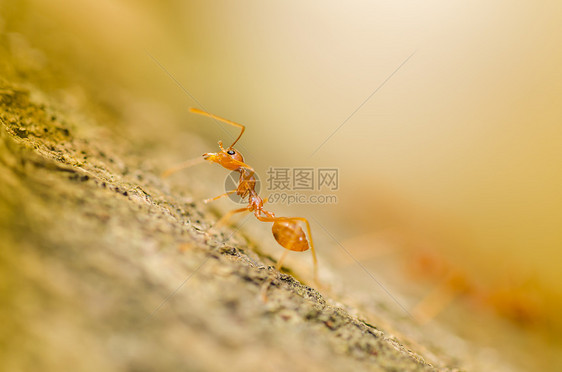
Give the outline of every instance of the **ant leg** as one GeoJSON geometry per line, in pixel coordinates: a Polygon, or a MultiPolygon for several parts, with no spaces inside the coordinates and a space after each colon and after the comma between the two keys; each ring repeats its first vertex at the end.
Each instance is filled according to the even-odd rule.
{"type": "Polygon", "coordinates": [[[289,252],[289,250],[284,250],[282,254],[278,260],[276,266],[275,265],[276,270],[280,271],[282,267],[283,263],[289,252]]]}
{"type": "Polygon", "coordinates": [[[217,200],[228,195],[236,192],[238,190],[230,190],[225,193],[220,195],[213,198],[205,199],[203,202],[206,204],[213,201],[217,200]]]}
{"type": "Polygon", "coordinates": [[[225,224],[234,214],[244,212],[249,211],[249,209],[248,207],[244,207],[239,209],[233,210],[223,215],[213,226],[214,227],[219,227],[225,224]]]}
{"type": "Polygon", "coordinates": [[[205,158],[199,157],[196,158],[188,160],[175,166],[169,168],[160,174],[162,178],[166,178],[175,173],[179,171],[190,167],[203,162],[205,158]]]}

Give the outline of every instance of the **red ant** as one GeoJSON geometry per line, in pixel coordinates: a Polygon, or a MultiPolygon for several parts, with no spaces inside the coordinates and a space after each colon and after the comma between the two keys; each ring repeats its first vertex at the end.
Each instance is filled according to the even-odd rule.
{"type": "MultiPolygon", "coordinates": [[[[275,240],[283,247],[287,249],[277,262],[276,269],[280,269],[288,251],[295,251],[302,252],[310,249],[312,254],[314,279],[317,284],[317,259],[312,240],[310,225],[307,219],[300,217],[276,217],[274,213],[262,208],[268,199],[263,200],[255,190],[256,181],[255,172],[252,167],[245,163],[242,154],[233,147],[242,136],[245,130],[245,126],[195,108],[189,108],[190,112],[205,116],[236,127],[241,129],[240,133],[231,145],[225,149],[221,141],[219,141],[220,152],[203,154],[203,159],[212,162],[216,163],[229,170],[239,172],[240,174],[237,190],[232,190],[213,198],[205,200],[205,204],[235,192],[243,200],[248,199],[248,206],[231,211],[220,219],[216,225],[220,225],[225,220],[237,213],[248,211],[253,213],[258,220],[264,222],[273,222],[272,231],[275,240]],[[305,222],[310,241],[309,242],[299,222],[305,222]]],[[[162,175],[166,176],[180,169],[193,164],[193,162],[187,162],[166,172],[162,175]]]]}

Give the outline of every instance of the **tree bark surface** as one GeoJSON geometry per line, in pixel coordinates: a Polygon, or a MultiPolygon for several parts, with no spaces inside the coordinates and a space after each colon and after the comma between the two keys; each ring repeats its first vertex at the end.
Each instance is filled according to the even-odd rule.
{"type": "Polygon", "coordinates": [[[353,316],[334,299],[320,295],[318,291],[273,268],[274,260],[260,252],[259,243],[250,243],[236,227],[214,232],[210,227],[217,217],[187,195],[173,192],[144,159],[127,151],[129,143],[120,137],[95,134],[88,130],[96,120],[68,121],[63,110],[34,98],[34,88],[18,88],[3,82],[0,91],[0,270],[1,307],[0,363],[5,371],[313,371],[428,371],[446,368],[431,366],[420,354],[410,350],[372,325],[353,316]],[[267,299],[263,299],[263,287],[268,280],[267,299]]]}

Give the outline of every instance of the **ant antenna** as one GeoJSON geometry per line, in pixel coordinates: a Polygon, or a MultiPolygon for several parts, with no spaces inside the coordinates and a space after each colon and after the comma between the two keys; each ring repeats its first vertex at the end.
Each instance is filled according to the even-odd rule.
{"type": "Polygon", "coordinates": [[[239,135],[235,140],[228,148],[229,149],[226,150],[234,148],[233,147],[238,141],[241,137],[245,130],[245,126],[241,124],[220,117],[202,110],[196,108],[190,107],[189,110],[190,112],[209,117],[227,124],[237,127],[241,129],[241,131],[239,135]]]}

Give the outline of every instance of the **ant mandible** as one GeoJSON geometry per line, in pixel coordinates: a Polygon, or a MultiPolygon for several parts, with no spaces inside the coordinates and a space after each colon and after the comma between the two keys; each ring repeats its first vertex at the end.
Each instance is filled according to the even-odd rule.
{"type": "MultiPolygon", "coordinates": [[[[268,199],[263,200],[255,190],[256,181],[255,172],[252,167],[245,163],[242,154],[233,147],[242,136],[245,130],[245,126],[196,108],[189,108],[190,112],[208,117],[227,124],[240,128],[240,133],[231,145],[225,149],[221,141],[219,141],[220,152],[203,154],[203,159],[219,164],[226,169],[240,173],[238,185],[236,190],[232,190],[213,198],[205,200],[205,204],[231,194],[236,193],[243,200],[248,199],[248,206],[231,211],[220,219],[217,225],[235,214],[247,211],[252,212],[259,221],[266,222],[273,222],[272,231],[275,240],[283,247],[287,249],[277,262],[276,269],[280,269],[288,251],[296,251],[301,252],[311,250],[313,261],[313,269],[314,281],[318,283],[318,266],[316,254],[314,248],[309,221],[302,217],[276,217],[274,213],[262,208],[268,199]],[[306,225],[309,241],[299,223],[302,222],[306,225]]],[[[189,162],[165,172],[165,176],[193,163],[189,162]]]]}

